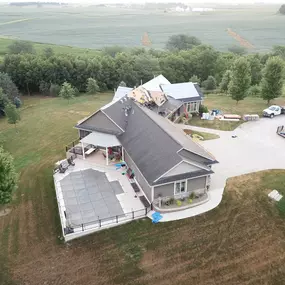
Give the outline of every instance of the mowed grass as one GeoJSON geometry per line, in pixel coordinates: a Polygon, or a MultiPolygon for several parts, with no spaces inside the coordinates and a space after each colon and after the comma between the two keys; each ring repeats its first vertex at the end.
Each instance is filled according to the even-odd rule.
{"type": "Polygon", "coordinates": [[[201,132],[185,129],[184,128],[184,132],[189,135],[197,135],[203,137],[204,140],[210,140],[219,138],[219,135],[214,134],[205,132],[201,132]]]}
{"type": "MultiPolygon", "coordinates": [[[[261,118],[263,109],[268,108],[267,102],[259,98],[248,97],[236,104],[236,101],[232,100],[231,97],[227,96],[223,94],[210,94],[205,97],[203,104],[208,107],[209,111],[215,109],[221,110],[225,114],[237,114],[242,116],[248,114],[258,114],[261,118]]],[[[227,131],[233,130],[239,126],[243,121],[238,122],[224,121],[215,120],[211,121],[205,120],[201,120],[200,117],[193,117],[191,121],[190,120],[190,125],[207,128],[217,129],[227,131]]],[[[278,105],[285,106],[285,97],[281,97],[274,100],[269,105],[277,104],[278,105]]]]}
{"type": "Polygon", "coordinates": [[[19,187],[16,191],[11,214],[0,218],[0,284],[19,285],[57,284],[66,285],[104,284],[139,285],[153,284],[180,285],[193,284],[197,285],[232,284],[285,284],[285,234],[284,221],[279,214],[277,207],[267,197],[267,193],[273,188],[285,193],[285,171],[277,170],[242,176],[228,180],[223,201],[218,208],[203,215],[184,220],[153,225],[149,219],[139,220],[123,226],[100,232],[72,242],[67,245],[59,242],[60,228],[52,174],[53,163],[64,156],[64,145],[77,137],[76,130],[72,128],[78,121],[110,100],[111,94],[102,94],[98,97],[83,96],[72,100],[69,104],[61,98],[28,97],[24,99],[24,105],[21,112],[22,120],[18,127],[18,132],[3,119],[0,122],[1,139],[5,148],[11,152],[15,158],[15,163],[20,175],[19,187]]]}

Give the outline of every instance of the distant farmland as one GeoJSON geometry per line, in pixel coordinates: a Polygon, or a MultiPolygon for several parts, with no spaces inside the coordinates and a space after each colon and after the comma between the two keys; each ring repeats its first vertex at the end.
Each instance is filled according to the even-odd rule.
{"type": "Polygon", "coordinates": [[[285,45],[284,29],[285,17],[276,14],[278,6],[262,6],[237,10],[230,10],[216,11],[207,15],[191,14],[164,13],[163,11],[149,10],[141,10],[86,7],[43,8],[29,7],[22,8],[18,7],[1,6],[0,13],[0,36],[53,44],[75,46],[85,48],[100,48],[104,46],[118,45],[129,46],[141,46],[141,37],[147,31],[154,48],[163,48],[169,36],[173,34],[184,33],[196,36],[201,39],[204,43],[212,45],[220,50],[227,50],[230,46],[240,44],[237,40],[229,35],[228,28],[253,45],[255,51],[266,51],[275,45],[285,45]]]}

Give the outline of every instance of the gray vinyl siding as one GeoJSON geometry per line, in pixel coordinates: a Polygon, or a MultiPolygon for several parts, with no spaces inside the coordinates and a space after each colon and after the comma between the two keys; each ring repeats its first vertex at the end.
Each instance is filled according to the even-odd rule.
{"type": "Polygon", "coordinates": [[[85,137],[91,133],[90,131],[80,130],[79,131],[79,135],[80,139],[81,139],[85,137]]]}
{"type": "MultiPolygon", "coordinates": [[[[156,199],[160,196],[159,195],[162,197],[173,196],[174,194],[174,184],[176,183],[168,183],[170,184],[166,184],[154,187],[154,199],[156,199]]],[[[206,175],[205,177],[201,177],[187,180],[187,192],[192,192],[196,190],[198,190],[205,189],[206,181],[206,175]]]]}
{"type": "Polygon", "coordinates": [[[151,188],[148,184],[146,180],[140,172],[137,167],[128,154],[124,149],[124,159],[128,166],[130,168],[134,171],[135,177],[135,178],[144,192],[149,201],[152,201],[151,188]]]}
{"type": "Polygon", "coordinates": [[[206,178],[208,177],[204,176],[206,177],[202,177],[193,179],[189,179],[187,182],[187,191],[190,192],[194,191],[195,190],[201,189],[205,189],[206,182],[206,178]]]}
{"type": "Polygon", "coordinates": [[[173,196],[174,194],[174,183],[169,183],[171,184],[167,184],[159,186],[154,187],[154,199],[156,199],[160,196],[159,195],[162,197],[173,196]]]}

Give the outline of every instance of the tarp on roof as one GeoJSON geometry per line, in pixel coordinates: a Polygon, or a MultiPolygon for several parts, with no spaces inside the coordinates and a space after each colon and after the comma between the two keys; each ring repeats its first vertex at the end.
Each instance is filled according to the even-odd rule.
{"type": "Polygon", "coordinates": [[[162,75],[160,75],[156,77],[142,85],[142,87],[149,91],[161,91],[161,90],[160,86],[163,85],[168,84],[166,85],[172,84],[162,75]]]}
{"type": "Polygon", "coordinates": [[[202,98],[195,87],[195,84],[194,84],[190,82],[187,82],[185,83],[171,84],[167,85],[162,85],[161,87],[163,91],[164,91],[166,95],[178,100],[188,99],[189,98],[198,99],[202,100],[202,98]]]}
{"type": "Polygon", "coordinates": [[[120,146],[121,144],[115,135],[112,135],[104,133],[97,132],[93,132],[91,133],[79,141],[86,144],[90,144],[96,146],[107,147],[120,146]]]}

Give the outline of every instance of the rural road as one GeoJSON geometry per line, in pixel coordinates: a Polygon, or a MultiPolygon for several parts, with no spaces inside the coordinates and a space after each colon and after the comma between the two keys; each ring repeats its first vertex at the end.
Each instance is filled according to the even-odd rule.
{"type": "Polygon", "coordinates": [[[285,139],[276,134],[277,127],[281,125],[285,125],[285,116],[280,116],[272,119],[266,118],[262,118],[258,121],[248,122],[241,125],[233,131],[223,131],[203,128],[186,125],[176,125],[183,129],[190,129],[203,132],[218,134],[221,138],[201,142],[201,145],[214,155],[220,164],[213,165],[214,174],[211,179],[211,187],[209,193],[210,198],[209,201],[199,206],[178,212],[164,214],[162,221],[168,221],[186,218],[206,212],[216,207],[220,204],[226,182],[228,178],[262,170],[273,169],[285,169],[285,139]],[[236,135],[238,138],[232,138],[232,135],[236,135]]]}

